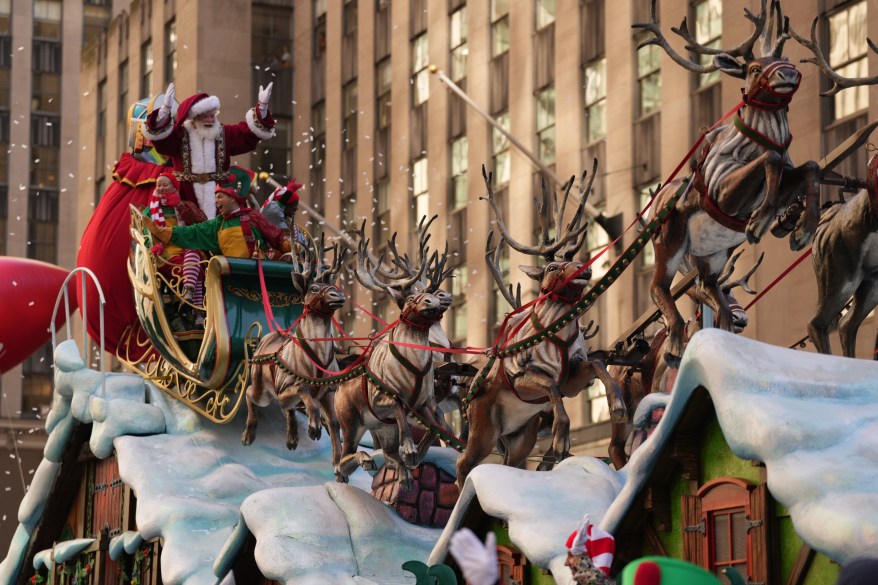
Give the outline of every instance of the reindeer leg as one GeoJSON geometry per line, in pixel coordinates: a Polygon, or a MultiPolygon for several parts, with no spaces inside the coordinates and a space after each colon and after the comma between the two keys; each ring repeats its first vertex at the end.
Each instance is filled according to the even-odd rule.
{"type": "Polygon", "coordinates": [[[779,206],[779,190],[784,161],[784,156],[772,150],[767,150],[750,162],[726,175],[719,187],[717,201],[721,209],[732,215],[750,210],[755,196],[761,191],[764,183],[764,198],[755,210],[751,214],[745,232],[748,241],[752,244],[759,242],[774,220],[779,206]]]}
{"type": "Polygon", "coordinates": [[[492,419],[491,405],[496,398],[496,391],[493,398],[484,394],[477,397],[468,404],[467,411],[467,419],[469,423],[469,435],[466,448],[458,457],[456,467],[456,481],[460,489],[463,489],[466,478],[475,466],[490,455],[499,437],[499,429],[498,422],[492,419]]]}
{"type": "Polygon", "coordinates": [[[785,170],[783,180],[781,184],[782,196],[787,204],[792,204],[797,199],[798,193],[804,190],[805,194],[805,212],[801,214],[789,239],[790,247],[793,251],[800,251],[810,244],[816,231],[819,220],[820,211],[819,188],[819,177],[820,169],[817,163],[813,161],[808,161],[795,168],[785,170]]]}
{"type": "Polygon", "coordinates": [[[691,257],[698,270],[700,279],[696,295],[700,301],[709,305],[716,314],[717,327],[725,331],[733,331],[733,318],[726,294],[722,290],[718,279],[733,249],[729,249],[704,257],[691,257]]]}
{"type": "Polygon", "coordinates": [[[615,469],[619,470],[627,464],[628,458],[625,448],[630,431],[630,425],[626,422],[611,423],[611,434],[610,443],[608,449],[608,454],[612,462],[615,469]]]}
{"type": "Polygon", "coordinates": [[[337,477],[342,477],[344,482],[359,466],[367,471],[376,469],[374,461],[368,454],[357,450],[360,442],[366,430],[358,406],[366,408],[357,401],[359,394],[359,386],[362,381],[358,379],[342,384],[338,391],[335,402],[336,415],[342,434],[342,446],[341,457],[335,471],[337,477]]]}
{"type": "Polygon", "coordinates": [[[313,386],[308,385],[301,388],[299,395],[305,405],[306,413],[308,417],[308,433],[310,438],[314,441],[320,440],[321,435],[321,429],[319,407],[312,394],[313,386]]]}
{"type": "Polygon", "coordinates": [[[672,264],[666,259],[661,258],[667,251],[656,244],[656,264],[650,289],[651,297],[663,315],[668,327],[668,340],[664,358],[667,362],[675,367],[678,366],[684,349],[684,335],[685,323],[670,292],[670,288],[680,260],[672,264]]]}
{"type": "Polygon", "coordinates": [[[628,415],[621,387],[618,383],[609,373],[605,365],[599,361],[590,361],[589,363],[593,370],[596,377],[604,384],[606,391],[606,395],[611,416],[611,422],[616,423],[627,421],[628,415]]]}
{"type": "Polygon", "coordinates": [[[875,307],[878,302],[878,284],[875,280],[865,279],[860,284],[853,296],[853,302],[850,309],[840,321],[839,330],[843,355],[852,358],[856,357],[856,341],[858,330],[862,322],[875,307]]]}
{"type": "Polygon", "coordinates": [[[285,410],[286,420],[286,447],[290,450],[296,450],[298,443],[298,427],[295,408],[296,407],[292,406],[290,408],[285,410]]]}
{"type": "Polygon", "coordinates": [[[541,417],[539,413],[526,422],[524,426],[513,433],[507,435],[501,439],[505,442],[506,451],[504,457],[504,465],[518,468],[522,468],[527,458],[530,454],[537,442],[537,436],[540,426],[541,417]]]}
{"type": "Polygon", "coordinates": [[[339,422],[337,418],[334,403],[334,399],[336,390],[333,387],[324,393],[320,398],[321,412],[322,419],[330,438],[332,460],[337,482],[346,483],[347,479],[338,472],[338,465],[340,461],[341,453],[340,428],[339,422]]]}
{"type": "Polygon", "coordinates": [[[418,466],[418,450],[413,440],[404,407],[396,401],[393,408],[394,415],[398,428],[398,443],[401,456],[407,468],[412,469],[418,466]]]}
{"type": "Polygon", "coordinates": [[[822,232],[813,246],[813,261],[818,290],[816,310],[807,327],[809,336],[817,351],[827,355],[832,354],[829,332],[850,296],[856,293],[860,284],[859,265],[851,259],[842,241],[840,241],[841,233],[832,225],[826,226],[827,232],[822,232]]]}
{"type": "Polygon", "coordinates": [[[563,396],[557,383],[553,382],[550,387],[548,393],[554,417],[552,428],[553,439],[552,446],[556,456],[556,461],[560,461],[567,457],[570,446],[569,430],[570,422],[569,417],[563,404],[563,396]]]}
{"type": "Polygon", "coordinates": [[[245,446],[249,446],[255,438],[258,421],[257,406],[256,402],[262,398],[262,371],[264,366],[260,365],[251,365],[251,384],[246,391],[246,397],[248,412],[245,429],[242,434],[241,441],[245,446]]]}

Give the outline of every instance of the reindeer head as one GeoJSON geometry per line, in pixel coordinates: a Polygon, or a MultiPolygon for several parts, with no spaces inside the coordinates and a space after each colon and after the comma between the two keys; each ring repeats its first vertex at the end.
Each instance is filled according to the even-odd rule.
{"type": "Polygon", "coordinates": [[[441,319],[448,307],[441,302],[437,295],[427,292],[413,294],[406,298],[400,317],[400,321],[408,325],[423,328],[428,328],[441,319]]]}
{"type": "Polygon", "coordinates": [[[343,306],[346,299],[345,294],[335,284],[336,277],[347,256],[347,250],[334,243],[329,249],[325,245],[325,236],[321,233],[319,244],[319,249],[303,250],[307,258],[303,258],[300,264],[308,267],[305,272],[292,272],[291,276],[294,288],[303,296],[303,303],[308,311],[312,312],[319,316],[327,317],[343,306]],[[331,249],[334,258],[328,267],[324,262],[325,253],[331,249]]]}
{"type": "MultiPolygon", "coordinates": [[[[673,61],[687,70],[702,74],[718,71],[746,80],[746,86],[743,90],[745,103],[758,109],[775,110],[785,107],[791,100],[801,81],[801,72],[783,56],[784,43],[791,37],[816,56],[802,61],[817,65],[825,76],[833,83],[832,89],[820,95],[830,96],[845,88],[878,83],[878,77],[866,78],[846,78],[832,69],[822,52],[816,38],[816,17],[812,24],[810,40],[803,38],[789,27],[789,19],[783,16],[779,0],[763,0],[758,16],[745,8],[745,17],[755,25],[751,35],[736,47],[725,49],[710,47],[699,43],[688,29],[686,17],[679,26],[670,30],[686,41],[686,50],[698,55],[713,57],[710,63],[697,63],[682,56],[673,49],[661,31],[656,14],[656,0],[652,0],[650,10],[651,22],[634,24],[632,28],[645,30],[652,33],[652,37],[640,43],[638,49],[648,45],[656,45],[663,49],[673,61]],[[756,57],[752,49],[759,39],[762,56],[756,57]]],[[[868,39],[869,46],[877,53],[878,48],[868,39]]]]}
{"type": "Polygon", "coordinates": [[[500,212],[493,193],[493,177],[482,167],[483,176],[487,189],[487,199],[495,213],[501,238],[496,248],[492,248],[493,231],[489,235],[486,250],[486,260],[491,273],[510,305],[516,308],[520,307],[520,286],[514,295],[511,286],[504,283],[499,265],[500,250],[505,243],[516,251],[533,256],[541,256],[546,262],[545,266],[539,267],[520,265],[520,269],[529,277],[541,282],[540,290],[542,294],[549,294],[552,299],[576,303],[591,277],[591,268],[583,268],[583,263],[572,259],[584,244],[587,224],[584,218],[584,208],[596,174],[597,162],[595,158],[592,172],[586,185],[586,172],[582,174],[579,190],[580,200],[566,229],[562,230],[565,212],[575,177],[571,177],[564,187],[564,195],[560,207],[554,195],[551,199],[544,179],[541,184],[542,201],[537,201],[541,231],[541,243],[537,246],[526,246],[517,242],[510,236],[500,212]],[[550,234],[552,222],[556,229],[555,235],[550,234]]]}

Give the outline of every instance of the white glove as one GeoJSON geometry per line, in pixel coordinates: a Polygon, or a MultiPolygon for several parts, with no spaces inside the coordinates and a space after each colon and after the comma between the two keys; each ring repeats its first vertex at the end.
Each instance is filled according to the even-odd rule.
{"type": "Polygon", "coordinates": [[[492,532],[488,532],[484,546],[477,536],[469,529],[464,528],[459,530],[451,537],[449,550],[462,571],[465,578],[470,585],[496,585],[499,578],[496,542],[496,535],[492,532]]]}
{"type": "Polygon", "coordinates": [[[259,112],[261,117],[265,117],[268,112],[268,104],[270,99],[273,82],[271,82],[266,86],[264,88],[260,85],[258,93],[258,102],[259,112]]]}
{"type": "Polygon", "coordinates": [[[157,117],[157,121],[161,127],[168,119],[170,117],[171,107],[174,102],[174,84],[172,81],[168,86],[164,95],[163,102],[159,110],[157,117]]]}

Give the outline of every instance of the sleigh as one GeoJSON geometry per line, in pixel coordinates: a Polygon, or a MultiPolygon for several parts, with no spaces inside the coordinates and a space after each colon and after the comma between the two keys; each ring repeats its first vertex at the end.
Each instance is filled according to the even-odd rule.
{"type": "Polygon", "coordinates": [[[231,420],[242,403],[248,380],[247,358],[260,337],[269,330],[263,297],[267,296],[267,302],[277,324],[293,324],[302,312],[301,297],[293,292],[290,279],[291,264],[262,260],[260,268],[256,260],[213,256],[205,264],[204,329],[181,326],[180,314],[200,310],[187,304],[180,294],[180,285],[158,272],[154,256],[150,251],[150,244],[142,228],[142,216],[132,208],[131,215],[132,246],[129,257],[128,272],[134,291],[135,308],[145,336],[133,343],[151,348],[140,360],[127,359],[124,355],[117,356],[166,392],[215,422],[224,423],[231,420]],[[263,295],[261,282],[263,278],[268,295],[263,295]]]}

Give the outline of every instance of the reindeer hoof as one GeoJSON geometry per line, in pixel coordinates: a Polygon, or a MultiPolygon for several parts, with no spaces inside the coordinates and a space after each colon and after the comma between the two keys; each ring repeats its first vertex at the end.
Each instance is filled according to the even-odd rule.
{"type": "Polygon", "coordinates": [[[359,452],[357,456],[358,463],[361,468],[365,471],[374,471],[378,468],[371,456],[364,452],[359,452]]]}
{"type": "Polygon", "coordinates": [[[241,441],[244,446],[248,446],[252,444],[254,438],[249,432],[245,431],[242,435],[241,437],[241,441]]]}
{"type": "Polygon", "coordinates": [[[808,232],[805,230],[796,229],[789,237],[789,243],[791,251],[800,251],[807,247],[811,242],[813,238],[813,234],[808,232]]]}
{"type": "Polygon", "coordinates": [[[321,436],[321,427],[314,428],[309,426],[308,430],[309,438],[314,441],[320,440],[321,436]]]}
{"type": "Polygon", "coordinates": [[[286,446],[288,450],[296,450],[298,443],[298,435],[297,435],[293,437],[288,437],[286,442],[286,446]]]}
{"type": "Polygon", "coordinates": [[[349,477],[336,470],[335,472],[335,476],[336,482],[341,483],[348,483],[349,481],[349,477]]]}

